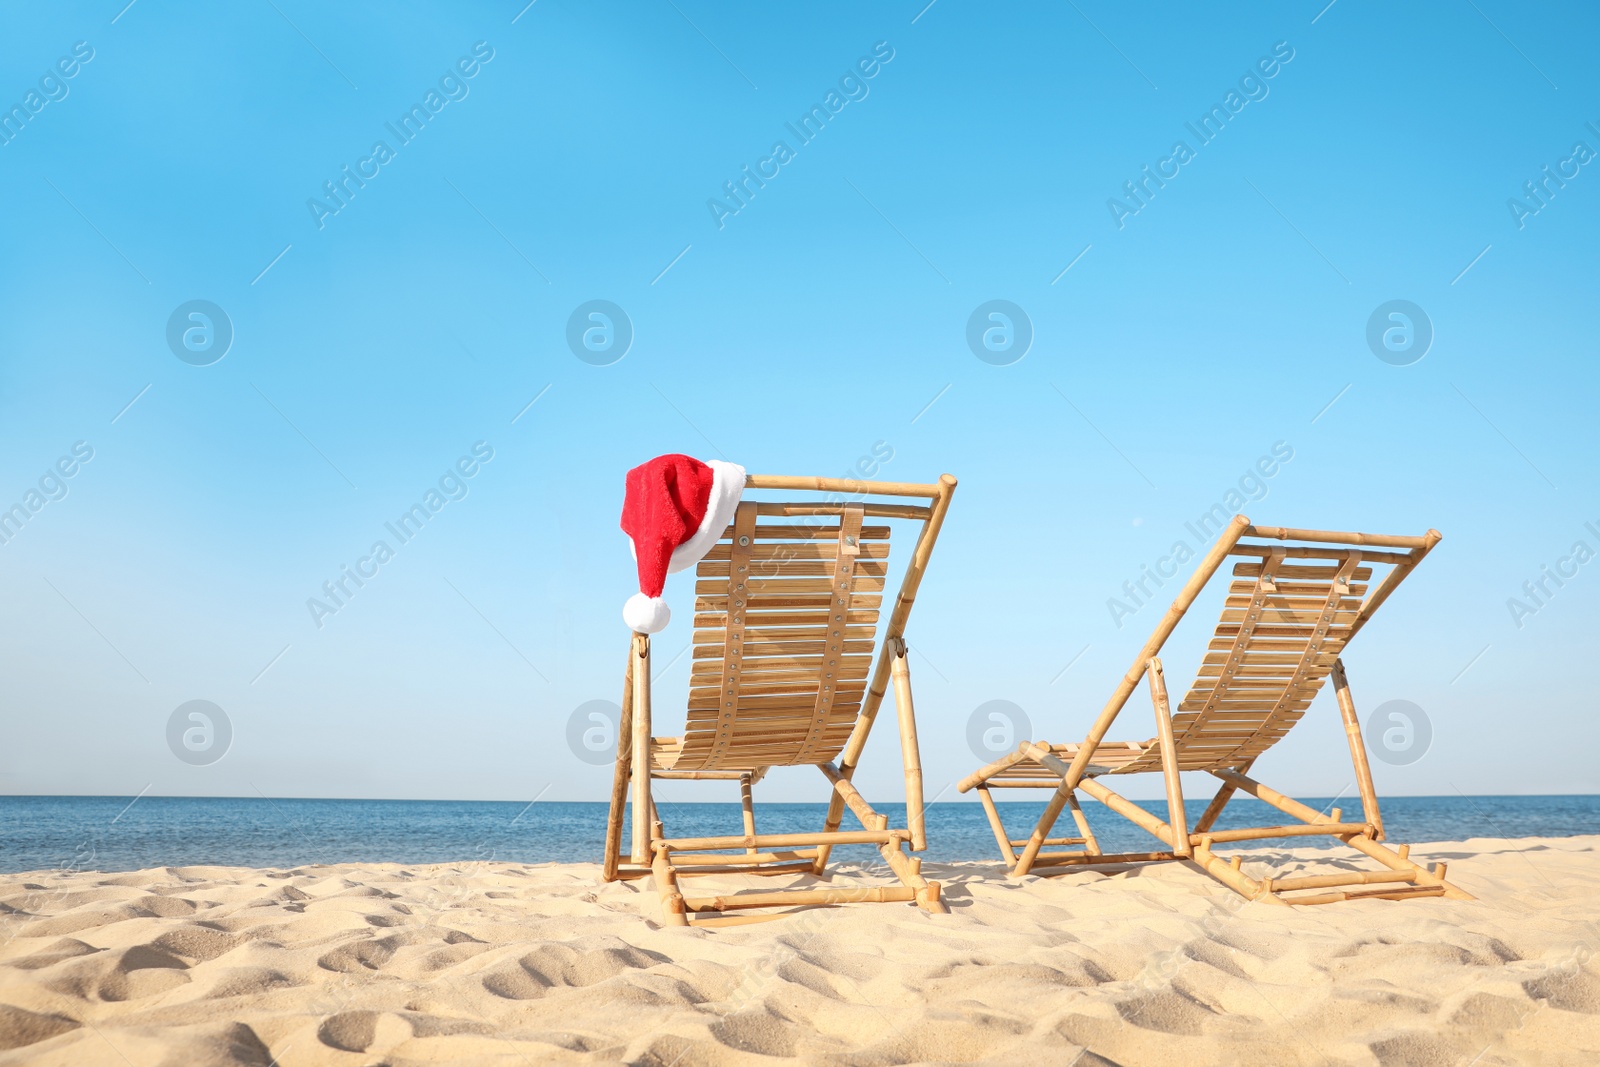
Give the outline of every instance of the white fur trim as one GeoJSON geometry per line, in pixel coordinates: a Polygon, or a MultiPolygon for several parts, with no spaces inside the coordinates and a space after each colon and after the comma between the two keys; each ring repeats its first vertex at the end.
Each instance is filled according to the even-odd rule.
{"type": "Polygon", "coordinates": [[[626,601],[622,613],[625,622],[634,632],[648,634],[660,632],[669,624],[671,615],[669,607],[661,597],[647,597],[642,593],[636,593],[626,601]]]}
{"type": "Polygon", "coordinates": [[[693,536],[674,550],[668,565],[668,573],[679,572],[699,562],[712,548],[732,521],[746,481],[746,471],[742,466],[718,460],[705,461],[713,471],[713,483],[704,518],[693,536]]]}

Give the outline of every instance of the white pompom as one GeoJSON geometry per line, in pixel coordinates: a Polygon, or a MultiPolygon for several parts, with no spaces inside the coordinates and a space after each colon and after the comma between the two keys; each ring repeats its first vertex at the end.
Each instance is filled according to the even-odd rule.
{"type": "Polygon", "coordinates": [[[636,593],[627,600],[622,611],[624,620],[631,630],[638,633],[651,634],[661,631],[669,624],[671,615],[669,607],[661,597],[648,597],[641,593],[636,593]]]}

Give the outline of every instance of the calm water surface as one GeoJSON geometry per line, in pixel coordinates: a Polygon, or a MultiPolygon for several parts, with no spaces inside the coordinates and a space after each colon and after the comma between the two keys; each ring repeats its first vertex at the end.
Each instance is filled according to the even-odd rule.
{"type": "MultiPolygon", "coordinates": [[[[492,860],[529,863],[598,861],[607,809],[603,803],[535,803],[219,798],[112,797],[11,797],[0,797],[0,872],[57,869],[119,871],[164,866],[216,865],[278,868],[344,862],[448,863],[492,860]]],[[[1481,837],[1567,836],[1600,833],[1600,796],[1470,797],[1393,797],[1382,802],[1389,839],[1415,843],[1481,837]]],[[[939,803],[928,810],[929,861],[997,860],[996,844],[979,804],[939,803]]],[[[687,837],[740,832],[737,804],[674,804],[662,808],[669,835],[687,837]]],[[[1084,808],[1106,852],[1141,851],[1159,847],[1155,839],[1091,801],[1084,808]]],[[[759,831],[820,830],[826,806],[820,804],[767,804],[758,809],[759,831]]],[[[1268,824],[1278,813],[1248,797],[1231,803],[1218,828],[1268,824]]],[[[1042,801],[1000,804],[1012,834],[1024,836],[1044,806],[1042,801]]],[[[843,860],[876,860],[873,848],[836,849],[843,860]]],[[[892,825],[904,826],[903,805],[884,804],[892,825]]],[[[1346,820],[1358,819],[1359,801],[1341,798],[1346,820]]],[[[1204,808],[1204,800],[1186,805],[1191,826],[1204,808]]],[[[1300,798],[1320,811],[1332,803],[1328,798],[1300,798]]],[[[1163,801],[1141,805],[1165,819],[1163,801]]],[[[1071,832],[1069,815],[1055,832],[1071,832]]],[[[1283,844],[1317,845],[1313,838],[1283,844]]]]}

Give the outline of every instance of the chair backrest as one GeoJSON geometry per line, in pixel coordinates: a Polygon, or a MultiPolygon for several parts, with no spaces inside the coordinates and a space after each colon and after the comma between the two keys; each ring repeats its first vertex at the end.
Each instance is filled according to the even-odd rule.
{"type": "Polygon", "coordinates": [[[954,478],[931,485],[751,475],[746,489],[807,490],[821,500],[741,501],[732,524],[697,569],[693,646],[686,730],[672,764],[674,770],[723,770],[823,763],[835,759],[857,731],[869,728],[885,689],[892,647],[900,638],[953,488],[954,478]],[[891,527],[886,520],[917,520],[921,524],[880,647],[877,634],[889,569],[891,527]],[[927,498],[928,504],[889,503],[885,497],[927,498]],[[877,672],[873,673],[874,649],[879,651],[877,672]]]}
{"type": "MultiPolygon", "coordinates": [[[[1298,723],[1349,641],[1440,538],[1437,532],[1411,537],[1245,526],[1224,558],[1236,558],[1223,610],[1191,689],[1174,710],[1172,725],[1180,770],[1235,768],[1260,756],[1298,723]],[[1375,567],[1387,572],[1373,585],[1375,567]]],[[[1142,757],[1117,768],[1118,773],[1160,769],[1160,752],[1153,747],[1142,757]]]]}

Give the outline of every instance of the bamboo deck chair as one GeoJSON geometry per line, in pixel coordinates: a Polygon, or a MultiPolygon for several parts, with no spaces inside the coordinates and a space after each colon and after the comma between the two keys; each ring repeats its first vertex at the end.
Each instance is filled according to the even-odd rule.
{"type": "Polygon", "coordinates": [[[1427,896],[1473,899],[1445,880],[1445,863],[1426,869],[1408,859],[1409,847],[1388,848],[1360,727],[1340,656],[1347,644],[1438,541],[1438,531],[1411,537],[1251,526],[1244,516],[1235,516],[1190,578],[1080,744],[1029,742],[959,782],[961,792],[977,790],[1011,873],[1057,873],[1083,865],[1189,860],[1247,898],[1282,904],[1321,904],[1365,897],[1392,899],[1427,896]],[[1359,788],[1364,820],[1345,822],[1340,808],[1323,814],[1246,776],[1252,764],[1295,725],[1331,676],[1359,788]],[[1213,846],[1231,842],[1316,835],[1330,835],[1378,862],[1383,870],[1290,878],[1248,878],[1235,855],[1231,863],[1215,854],[1213,846]],[[1172,716],[1158,653],[1202,588],[1229,557],[1237,557],[1225,605],[1193,685],[1172,716]],[[1168,844],[1168,851],[1104,855],[1075,796],[1079,789],[1168,844]],[[1003,787],[1051,788],[1055,791],[1029,839],[1011,839],[1004,829],[990,790],[1003,787]],[[1241,789],[1299,821],[1294,825],[1218,831],[1212,828],[1230,799],[1241,789]],[[1100,777],[1146,772],[1164,774],[1168,817],[1164,822],[1100,783],[1100,777]],[[1148,680],[1157,736],[1146,741],[1113,743],[1103,740],[1141,680],[1148,680]],[[1223,783],[1191,831],[1186,825],[1179,771],[1207,771],[1223,783]],[[1051,830],[1065,808],[1070,808],[1080,836],[1050,837],[1051,830]],[[1081,845],[1079,849],[1045,853],[1043,847],[1081,845]],[[1375,566],[1388,572],[1371,586],[1375,566]]]}
{"type": "Polygon", "coordinates": [[[956,484],[947,473],[935,485],[748,475],[746,490],[802,491],[810,501],[741,501],[732,524],[698,567],[686,730],[680,737],[653,737],[650,636],[634,633],[626,674],[604,861],[605,880],[653,876],[668,924],[717,927],[783,917],[771,909],[870,901],[909,901],[930,912],[947,912],[937,883],[922,878],[919,859],[907,853],[926,848],[921,770],[903,631],[956,484]],[[698,896],[680,889],[680,879],[703,874],[825,875],[832,846],[875,844],[900,884],[870,888],[811,888],[698,896]],[[737,782],[743,810],[742,833],[702,838],[668,838],[651,793],[654,779],[737,782]],[[816,766],[828,783],[829,805],[823,826],[813,833],[760,833],[756,826],[751,789],[772,766],[816,766]],[[907,829],[891,829],[851,783],[891,679],[897,711],[906,785],[907,829]],[[888,573],[891,527],[873,520],[914,520],[921,525],[880,645],[875,640],[888,573]],[[846,807],[860,821],[862,830],[840,829],[846,807]],[[624,826],[624,805],[631,800],[631,826],[624,826]]]}

